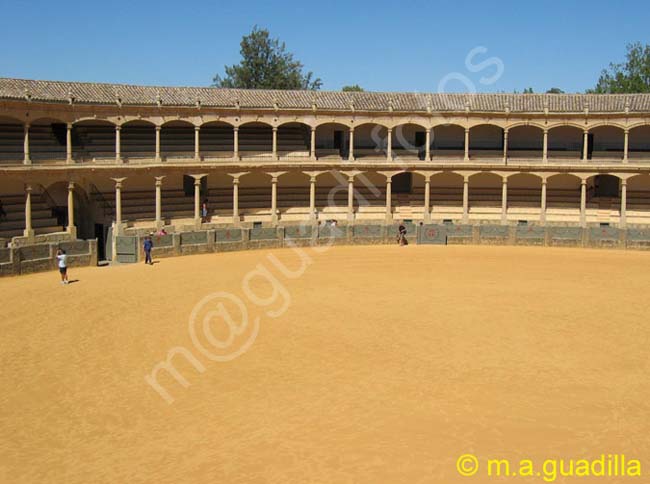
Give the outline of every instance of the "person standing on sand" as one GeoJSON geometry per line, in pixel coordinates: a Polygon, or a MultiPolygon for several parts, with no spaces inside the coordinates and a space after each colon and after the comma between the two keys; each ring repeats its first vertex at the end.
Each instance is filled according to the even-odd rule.
{"type": "Polygon", "coordinates": [[[400,246],[404,246],[408,245],[408,242],[406,238],[407,229],[401,222],[398,228],[398,233],[397,240],[400,246]]]}
{"type": "Polygon", "coordinates": [[[58,262],[58,266],[61,277],[61,284],[68,285],[67,264],[67,255],[64,249],[59,248],[56,257],[58,262]]]}
{"type": "Polygon", "coordinates": [[[145,255],[145,264],[153,265],[152,259],[151,252],[153,248],[153,242],[150,236],[146,236],[144,242],[143,247],[145,255]]]}

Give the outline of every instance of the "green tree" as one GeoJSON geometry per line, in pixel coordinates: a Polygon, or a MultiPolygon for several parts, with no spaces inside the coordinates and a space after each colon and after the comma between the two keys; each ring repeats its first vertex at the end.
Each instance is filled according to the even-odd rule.
{"type": "Polygon", "coordinates": [[[533,94],[534,92],[532,87],[528,87],[530,88],[526,88],[523,90],[523,94],[533,94]]]}
{"type": "Polygon", "coordinates": [[[626,61],[619,63],[610,63],[609,67],[602,71],[597,84],[594,89],[588,90],[589,93],[645,93],[650,92],[650,44],[643,45],[639,42],[627,45],[626,61]]]}
{"type": "Polygon", "coordinates": [[[360,86],[357,84],[353,84],[355,85],[347,85],[342,87],[342,91],[345,92],[364,92],[364,89],[360,86]]]}
{"type": "Polygon", "coordinates": [[[547,94],[563,94],[565,93],[562,89],[555,87],[553,87],[546,91],[547,94]]]}
{"type": "Polygon", "coordinates": [[[313,72],[303,72],[303,64],[293,58],[293,54],[286,51],[285,43],[270,37],[269,31],[255,26],[249,35],[242,37],[240,53],[242,58],[239,64],[225,67],[225,73],[223,77],[216,75],[213,80],[213,85],[217,87],[255,89],[302,89],[319,90],[323,82],[318,78],[313,78],[313,72]]]}

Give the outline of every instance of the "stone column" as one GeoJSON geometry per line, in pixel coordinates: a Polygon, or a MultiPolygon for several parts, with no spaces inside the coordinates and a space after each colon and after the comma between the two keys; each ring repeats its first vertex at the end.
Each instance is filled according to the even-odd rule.
{"type": "Polygon", "coordinates": [[[316,128],[312,126],[311,130],[310,139],[310,159],[313,161],[317,160],[316,155],[316,128]]]}
{"type": "Polygon", "coordinates": [[[626,228],[626,216],[627,194],[627,180],[622,178],[621,183],[621,198],[620,217],[619,224],[621,228],[626,228]]]}
{"type": "Polygon", "coordinates": [[[349,131],[349,148],[348,161],[354,161],[354,128],[350,128],[349,131]]]}
{"type": "Polygon", "coordinates": [[[233,153],[233,157],[236,161],[240,159],[239,150],[239,128],[234,126],[233,131],[233,147],[234,151],[233,153]]]}
{"type": "Polygon", "coordinates": [[[70,164],[73,163],[72,150],[72,123],[68,123],[67,125],[66,136],[66,163],[70,164]]]}
{"type": "Polygon", "coordinates": [[[272,144],[272,155],[274,160],[278,160],[279,159],[278,154],[278,128],[274,126],[272,129],[272,137],[273,135],[272,144]]]}
{"type": "Polygon", "coordinates": [[[202,175],[192,175],[194,178],[194,221],[196,229],[200,229],[201,225],[200,200],[200,188],[202,175]]]}
{"type": "MultiPolygon", "coordinates": [[[[115,226],[114,235],[121,235],[123,231],[122,220],[122,209],[121,190],[123,181],[127,178],[112,178],[115,182],[115,226]]],[[[113,257],[116,257],[115,253],[113,253],[113,257]]]]}
{"type": "Polygon", "coordinates": [[[507,191],[508,193],[507,177],[504,176],[502,180],[502,196],[501,219],[501,225],[507,225],[507,191]]]}
{"type": "Polygon", "coordinates": [[[507,163],[508,155],[508,131],[509,130],[505,129],[503,135],[503,159],[504,163],[507,163]]]}
{"type": "Polygon", "coordinates": [[[194,140],[194,160],[198,162],[201,158],[200,157],[200,126],[195,126],[194,131],[195,135],[194,140]]]}
{"type": "Polygon", "coordinates": [[[387,175],[386,186],[386,222],[388,223],[392,222],[392,176],[387,175]]]}
{"type": "Polygon", "coordinates": [[[316,180],[316,176],[310,176],[310,191],[309,214],[309,220],[316,220],[316,180]]]}
{"type": "Polygon", "coordinates": [[[32,217],[31,200],[32,188],[31,184],[25,184],[25,192],[26,196],[25,203],[25,222],[24,237],[30,238],[30,239],[34,237],[34,232],[32,226],[32,217]]]}
{"type": "Polygon", "coordinates": [[[463,223],[469,223],[469,178],[466,174],[463,181],[463,214],[462,219],[463,223]]]}
{"type": "Polygon", "coordinates": [[[161,127],[159,126],[155,126],[155,162],[160,162],[161,160],[161,148],[160,150],[161,145],[160,141],[161,131],[161,127]]]}
{"type": "Polygon", "coordinates": [[[469,160],[469,146],[470,132],[469,127],[465,129],[464,150],[464,160],[467,161],[469,160]]]}
{"type": "Polygon", "coordinates": [[[155,224],[157,229],[161,229],[164,224],[162,218],[162,181],[165,176],[156,176],[155,179],[155,224]]]}
{"type": "Polygon", "coordinates": [[[624,132],[624,146],[623,163],[627,163],[628,162],[629,154],[629,129],[625,129],[624,132]]]}
{"type": "Polygon", "coordinates": [[[544,128],[543,135],[543,162],[547,162],[548,160],[548,130],[544,128]]]}
{"type": "Polygon", "coordinates": [[[233,180],[233,222],[236,226],[240,223],[239,210],[239,177],[235,177],[233,180]]]}
{"type": "Polygon", "coordinates": [[[388,161],[392,161],[393,157],[392,156],[392,128],[388,128],[387,131],[387,137],[386,156],[386,160],[388,161]]]}
{"type": "Polygon", "coordinates": [[[430,177],[426,175],[425,179],[424,196],[424,208],[423,219],[424,223],[430,223],[431,221],[430,193],[430,177]]]}
{"type": "Polygon", "coordinates": [[[348,197],[347,214],[347,218],[350,222],[354,220],[354,179],[355,175],[348,175],[348,197]]]}
{"type": "Polygon", "coordinates": [[[543,226],[546,221],[547,198],[547,179],[543,179],[541,189],[541,199],[540,218],[540,222],[543,226]]]}
{"type": "Polygon", "coordinates": [[[115,130],[115,147],[116,159],[116,163],[120,163],[122,161],[121,152],[121,127],[116,125],[115,130]]]}
{"type": "Polygon", "coordinates": [[[425,159],[426,161],[430,161],[431,157],[430,149],[431,139],[431,128],[427,128],[426,130],[425,143],[425,159]]]}
{"type": "Polygon", "coordinates": [[[580,227],[586,227],[586,180],[582,178],[581,183],[581,189],[580,212],[580,227]]]}
{"type": "Polygon", "coordinates": [[[66,231],[70,234],[72,238],[76,238],[77,232],[74,220],[74,182],[68,182],[68,188],[67,205],[68,223],[66,229],[66,231]]]}
{"type": "Polygon", "coordinates": [[[271,221],[275,226],[278,222],[277,207],[277,188],[278,176],[272,176],[271,183],[271,221]]]}
{"type": "Polygon", "coordinates": [[[29,124],[25,124],[24,129],[24,164],[31,164],[30,148],[29,135],[29,130],[30,126],[29,124]]]}
{"type": "Polygon", "coordinates": [[[588,159],[588,147],[589,135],[589,131],[585,129],[584,131],[583,140],[583,153],[582,157],[583,161],[587,161],[588,159]]]}

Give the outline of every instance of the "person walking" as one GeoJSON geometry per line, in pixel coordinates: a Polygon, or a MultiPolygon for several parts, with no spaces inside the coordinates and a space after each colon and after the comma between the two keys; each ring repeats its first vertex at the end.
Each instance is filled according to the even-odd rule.
{"type": "Polygon", "coordinates": [[[145,264],[153,265],[151,253],[153,248],[153,242],[151,236],[146,236],[148,237],[145,237],[143,246],[145,257],[145,264]]]}
{"type": "Polygon", "coordinates": [[[204,198],[201,209],[202,223],[207,223],[208,221],[208,200],[204,198]]]}
{"type": "Polygon", "coordinates": [[[58,248],[56,257],[58,262],[58,266],[61,277],[61,284],[67,285],[69,283],[68,279],[67,268],[67,255],[64,249],[58,248]]]}

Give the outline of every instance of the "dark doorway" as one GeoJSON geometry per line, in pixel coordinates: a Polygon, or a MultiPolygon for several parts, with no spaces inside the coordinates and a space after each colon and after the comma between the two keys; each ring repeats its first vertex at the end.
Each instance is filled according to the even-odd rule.
{"type": "Polygon", "coordinates": [[[613,198],[617,198],[619,194],[619,178],[611,175],[597,175],[594,180],[594,197],[613,198]]]}
{"type": "Polygon", "coordinates": [[[392,192],[398,194],[410,194],[412,189],[412,173],[407,172],[405,173],[400,173],[392,177],[392,192]]]}
{"type": "Polygon", "coordinates": [[[421,131],[417,131],[416,133],[415,131],[415,145],[418,149],[419,158],[423,160],[425,155],[426,149],[426,132],[421,131]]]}
{"type": "Polygon", "coordinates": [[[338,150],[340,156],[344,155],[343,151],[344,145],[343,141],[344,137],[343,135],[343,131],[339,130],[335,130],[334,133],[333,143],[334,149],[338,150]]]}
{"type": "Polygon", "coordinates": [[[106,260],[106,232],[103,224],[95,224],[95,237],[97,240],[97,245],[98,261],[106,260]]]}
{"type": "MultiPolygon", "coordinates": [[[[195,180],[192,176],[184,175],[183,178],[183,189],[185,196],[194,196],[194,184],[195,180]]],[[[200,182],[200,196],[207,195],[207,176],[204,176],[200,182]]]]}

